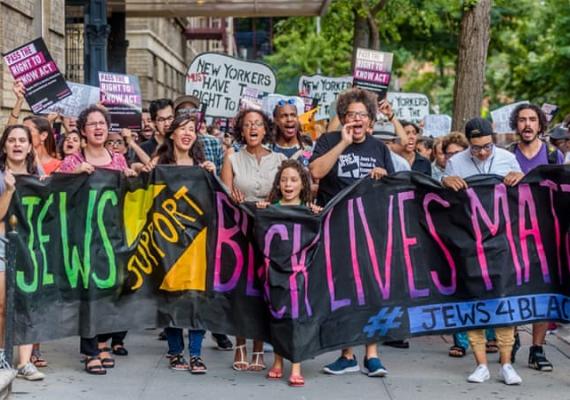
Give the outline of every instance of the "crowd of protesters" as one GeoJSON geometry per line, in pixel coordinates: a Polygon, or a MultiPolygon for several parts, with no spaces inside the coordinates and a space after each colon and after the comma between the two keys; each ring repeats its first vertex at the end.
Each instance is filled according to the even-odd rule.
{"type": "MultiPolygon", "coordinates": [[[[435,138],[423,136],[421,126],[409,121],[399,121],[389,103],[362,89],[354,88],[340,94],[336,104],[337,117],[331,124],[331,131],[320,135],[316,141],[302,132],[298,117],[304,110],[299,98],[284,98],[276,103],[270,116],[257,109],[242,109],[225,131],[215,120],[208,126],[199,111],[201,102],[193,96],[182,96],[176,99],[155,99],[142,114],[142,130],[138,133],[125,129],[118,132],[110,132],[111,118],[104,106],[92,105],[82,111],[77,119],[55,115],[26,117],[20,122],[24,91],[22,84],[16,81],[14,88],[17,100],[0,141],[0,217],[5,217],[15,189],[15,175],[47,176],[54,173],[90,174],[97,169],[121,171],[127,177],[149,172],[158,165],[196,166],[220,177],[235,202],[254,201],[258,207],[302,205],[317,213],[337,194],[358,180],[368,176],[375,180],[402,171],[415,171],[429,176],[451,190],[458,191],[468,188],[465,178],[485,174],[500,175],[506,185],[515,186],[532,168],[547,164],[562,164],[570,161],[570,136],[566,122],[548,132],[545,115],[540,108],[532,104],[521,105],[512,112],[510,125],[521,140],[505,149],[498,147],[492,124],[483,118],[474,118],[466,123],[464,132],[445,133],[435,138]],[[53,130],[59,119],[61,123],[61,132],[53,130]]],[[[487,331],[477,330],[456,334],[448,355],[455,357],[464,357],[470,345],[477,365],[467,381],[481,383],[490,378],[486,353],[500,352],[500,374],[506,384],[519,384],[523,381],[512,366],[520,343],[515,327],[503,327],[487,331]]],[[[112,332],[91,338],[81,337],[80,346],[86,373],[103,376],[116,365],[113,356],[128,356],[126,345],[127,332],[112,332]]],[[[160,335],[168,344],[169,365],[173,370],[204,374],[208,370],[200,352],[205,330],[188,330],[188,362],[184,353],[184,331],[177,327],[167,327],[160,335]]],[[[360,370],[370,377],[382,377],[388,373],[379,356],[377,342],[365,345],[365,356],[360,366],[351,348],[344,348],[337,360],[323,367],[325,373],[337,375],[360,370]]],[[[261,371],[265,369],[264,350],[268,345],[254,340],[250,358],[244,337],[235,338],[235,344],[224,334],[214,333],[219,350],[235,350],[232,368],[238,371],[261,371]]],[[[30,380],[41,380],[45,375],[37,369],[48,365],[37,343],[20,346],[17,376],[30,380]]],[[[549,323],[533,324],[533,340],[529,356],[529,366],[540,371],[551,371],[553,367],[542,348],[549,323]]],[[[270,380],[283,377],[284,358],[275,353],[274,362],[267,375],[270,380]]],[[[294,363],[289,378],[290,386],[304,386],[300,363],[294,363]]],[[[5,291],[5,264],[0,263],[0,293],[5,291]]],[[[394,341],[385,343],[400,348],[409,348],[408,341],[394,341]]],[[[0,258],[4,256],[4,240],[0,240],[0,258]]],[[[5,226],[0,222],[0,235],[4,236],[5,226]]],[[[0,332],[4,326],[4,318],[0,317],[0,332]]],[[[5,307],[0,300],[0,315],[5,307]]]]}

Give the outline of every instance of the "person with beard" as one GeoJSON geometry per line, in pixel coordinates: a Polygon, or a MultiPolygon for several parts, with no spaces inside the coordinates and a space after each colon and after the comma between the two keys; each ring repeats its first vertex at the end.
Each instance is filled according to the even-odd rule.
{"type": "MultiPolygon", "coordinates": [[[[331,132],[320,136],[316,144],[309,166],[312,177],[319,180],[319,187],[317,195],[317,203],[322,206],[326,205],[333,197],[345,188],[364,177],[370,176],[374,179],[379,179],[394,172],[394,169],[388,148],[380,141],[376,139],[371,135],[376,118],[377,110],[377,97],[371,93],[358,88],[353,88],[340,94],[337,100],[337,113],[342,124],[342,130],[338,132],[331,132]]],[[[352,348],[344,348],[338,360],[324,367],[324,373],[339,375],[360,370],[352,348]]],[[[376,343],[368,343],[366,347],[366,354],[362,371],[369,377],[382,377],[386,375],[387,371],[380,360],[376,343]]]]}
{"type": "Polygon", "coordinates": [[[410,165],[413,172],[414,171],[421,172],[431,177],[431,164],[429,160],[421,155],[419,153],[416,148],[418,139],[419,131],[418,126],[411,122],[403,121],[401,123],[405,131],[407,141],[403,142],[402,151],[400,155],[405,158],[410,165]]]}
{"type": "MultiPolygon", "coordinates": [[[[511,114],[510,119],[510,128],[519,135],[520,141],[510,146],[509,150],[513,152],[520,166],[522,171],[526,174],[533,169],[542,165],[560,165],[564,163],[564,155],[554,146],[541,140],[540,135],[544,133],[547,127],[547,120],[545,115],[541,108],[533,104],[522,104],[515,108],[511,114]]],[[[529,358],[528,363],[531,368],[546,372],[553,371],[553,364],[546,358],[544,350],[542,346],[545,341],[546,334],[548,327],[548,322],[533,323],[532,345],[529,351],[529,358]]]]}
{"type": "Polygon", "coordinates": [[[148,108],[142,108],[142,128],[140,138],[140,142],[141,144],[149,140],[153,137],[155,130],[153,122],[148,108]]]}
{"type": "MultiPolygon", "coordinates": [[[[468,189],[468,184],[464,179],[472,176],[489,174],[502,176],[504,184],[508,186],[516,186],[524,176],[514,156],[506,150],[496,147],[494,143],[494,132],[490,122],[482,118],[475,118],[467,122],[465,129],[465,135],[469,143],[468,148],[455,154],[448,159],[442,183],[444,187],[457,191],[468,189]]],[[[495,332],[499,350],[501,367],[500,372],[503,381],[508,385],[520,384],[522,380],[513,367],[511,361],[514,342],[514,327],[508,326],[495,328],[495,332]]],[[[472,374],[467,378],[468,382],[477,383],[482,383],[490,379],[490,374],[487,364],[487,342],[484,329],[468,330],[467,334],[477,365],[472,374]]],[[[445,151],[450,151],[450,145],[444,146],[445,151]]]]}
{"type": "Polygon", "coordinates": [[[570,153],[570,133],[567,127],[561,126],[557,126],[549,132],[549,142],[561,151],[563,155],[570,153]]]}

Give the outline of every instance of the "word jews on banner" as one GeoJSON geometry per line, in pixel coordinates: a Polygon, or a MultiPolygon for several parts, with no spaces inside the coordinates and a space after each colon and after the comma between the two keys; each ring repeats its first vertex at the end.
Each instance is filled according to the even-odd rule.
{"type": "Polygon", "coordinates": [[[151,173],[127,180],[115,171],[97,171],[90,176],[57,174],[45,181],[19,176],[13,211],[20,221],[16,278],[16,333],[19,343],[30,343],[74,335],[92,336],[98,333],[172,324],[270,341],[278,353],[297,362],[326,351],[376,340],[463,331],[468,329],[521,324],[543,320],[570,321],[570,167],[545,166],[533,171],[516,187],[507,187],[495,175],[468,179],[469,189],[455,193],[420,173],[403,172],[375,181],[365,178],[336,196],[318,216],[301,207],[270,207],[262,209],[234,204],[217,179],[198,167],[159,166],[151,173]]]}

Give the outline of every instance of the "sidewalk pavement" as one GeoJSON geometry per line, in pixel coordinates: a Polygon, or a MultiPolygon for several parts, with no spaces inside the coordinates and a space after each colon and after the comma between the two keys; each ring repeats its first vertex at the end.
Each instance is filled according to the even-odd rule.
{"type": "MultiPolygon", "coordinates": [[[[409,351],[383,346],[379,347],[382,360],[390,373],[387,378],[369,378],[360,373],[337,376],[324,375],[321,371],[322,366],[335,360],[339,352],[326,354],[303,363],[303,374],[307,382],[304,388],[290,388],[286,382],[290,366],[287,362],[283,380],[271,381],[264,378],[266,373],[238,372],[232,370],[233,352],[216,351],[209,334],[204,342],[203,357],[208,369],[207,375],[191,375],[190,373],[170,370],[165,355],[167,347],[165,342],[157,340],[158,329],[139,332],[129,332],[125,344],[130,356],[116,358],[116,367],[108,371],[107,376],[92,376],[85,373],[79,359],[79,338],[70,338],[43,344],[42,353],[49,362],[49,367],[43,369],[47,376],[43,382],[29,382],[16,379],[13,385],[11,399],[72,400],[103,400],[107,399],[134,400],[189,399],[269,399],[273,400],[288,399],[376,399],[415,399],[441,400],[462,399],[570,399],[570,329],[562,327],[557,335],[547,335],[546,355],[554,365],[554,372],[543,373],[527,368],[528,348],[531,341],[530,327],[519,328],[523,345],[517,356],[516,369],[523,379],[521,386],[507,386],[498,380],[499,367],[497,354],[489,355],[489,366],[492,376],[491,380],[482,384],[468,384],[465,379],[475,366],[471,351],[462,359],[449,358],[447,353],[451,340],[450,336],[433,336],[412,339],[409,351]]],[[[269,367],[274,355],[266,352],[266,362],[269,367]]],[[[358,361],[362,362],[362,346],[357,351],[358,361]]]]}

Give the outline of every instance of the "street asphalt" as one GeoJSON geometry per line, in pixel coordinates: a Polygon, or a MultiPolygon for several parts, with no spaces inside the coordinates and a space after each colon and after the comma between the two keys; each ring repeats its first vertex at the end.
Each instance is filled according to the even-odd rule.
{"type": "MultiPolygon", "coordinates": [[[[166,342],[157,340],[158,330],[129,332],[125,342],[130,354],[126,357],[116,357],[116,367],[105,376],[91,376],[83,371],[78,352],[79,338],[70,338],[43,344],[42,351],[50,366],[41,370],[46,373],[46,380],[39,382],[29,382],[16,379],[13,384],[11,399],[96,400],[114,399],[135,400],[204,399],[261,399],[265,400],[296,399],[414,399],[442,400],[461,399],[542,399],[547,400],[570,399],[570,328],[561,328],[556,335],[547,335],[546,355],[554,365],[554,372],[542,373],[527,367],[530,327],[523,327],[521,333],[523,345],[514,366],[524,380],[521,386],[507,386],[498,379],[499,366],[496,353],[489,356],[489,366],[492,376],[491,380],[482,384],[468,384],[466,378],[475,366],[471,351],[462,359],[449,358],[447,353],[451,340],[450,336],[433,336],[412,339],[409,351],[380,346],[381,357],[389,372],[386,378],[369,378],[360,373],[337,376],[324,375],[321,371],[323,365],[333,361],[338,356],[338,352],[326,354],[303,363],[303,374],[307,382],[303,388],[288,387],[286,379],[290,370],[287,362],[283,380],[270,381],[265,378],[266,372],[237,372],[231,369],[233,352],[216,351],[209,334],[204,342],[203,357],[209,371],[204,375],[192,375],[188,372],[169,370],[166,355],[166,342]]],[[[266,352],[266,362],[269,366],[274,354],[266,352]]],[[[362,363],[362,347],[357,352],[359,363],[362,363]]]]}

